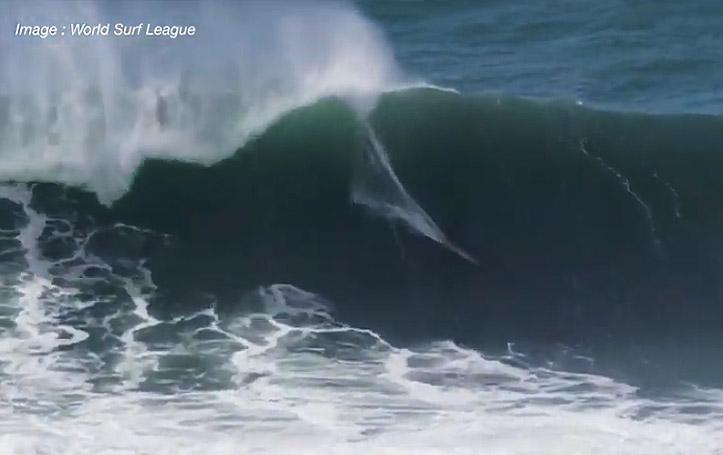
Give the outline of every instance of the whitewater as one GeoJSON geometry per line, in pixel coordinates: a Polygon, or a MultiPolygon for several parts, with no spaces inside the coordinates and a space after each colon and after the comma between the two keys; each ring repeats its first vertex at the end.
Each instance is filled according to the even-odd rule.
{"type": "Polygon", "coordinates": [[[148,312],[149,300],[156,289],[141,257],[116,257],[106,262],[93,239],[104,235],[162,241],[164,236],[122,224],[83,233],[64,218],[44,215],[32,209],[30,191],[25,185],[5,186],[0,195],[16,208],[17,226],[2,231],[7,248],[4,278],[2,361],[2,399],[0,447],[9,454],[219,453],[438,453],[553,454],[580,453],[658,454],[665,453],[720,453],[723,410],[720,391],[692,388],[663,400],[638,395],[636,388],[602,376],[561,371],[526,364],[525,356],[510,346],[508,353],[495,359],[443,340],[409,348],[395,348],[371,330],[351,327],[333,319],[333,305],[321,297],[287,284],[275,284],[250,293],[245,308],[235,315],[218,315],[211,300],[207,310],[161,321],[148,312]],[[75,237],[78,247],[69,258],[54,262],[42,255],[42,245],[64,237],[75,237]],[[88,299],[88,292],[101,281],[110,288],[88,299]]]}
{"type": "Polygon", "coordinates": [[[13,204],[17,224],[3,227],[4,258],[1,359],[0,449],[8,454],[193,454],[208,450],[217,453],[383,453],[538,454],[598,453],[637,454],[721,453],[723,412],[721,391],[691,387],[665,399],[644,397],[636,388],[606,377],[532,365],[511,345],[506,354],[494,357],[441,340],[407,348],[394,347],[372,331],[343,324],[333,319],[333,304],[319,296],[287,284],[275,284],[250,292],[238,314],[220,315],[209,300],[208,309],[168,319],[158,319],[149,313],[149,302],[156,289],[141,256],[105,258],[97,238],[110,235],[119,242],[164,241],[164,235],[121,224],[83,232],[62,216],[47,216],[32,209],[30,188],[20,184],[1,187],[2,202],[13,204]],[[68,257],[54,261],[43,256],[43,246],[65,237],[75,238],[77,247],[68,257]]]}
{"type": "MultiPolygon", "coordinates": [[[[286,3],[253,1],[239,7],[225,2],[184,2],[170,14],[158,5],[134,4],[133,17],[162,17],[193,20],[200,32],[192,39],[163,41],[143,36],[131,41],[100,37],[88,40],[69,35],[49,40],[4,36],[0,42],[3,58],[0,69],[0,151],[4,164],[1,171],[3,180],[44,180],[82,186],[94,191],[103,202],[110,203],[128,190],[135,172],[146,158],[161,158],[211,164],[231,155],[253,135],[259,133],[286,112],[331,96],[343,97],[356,105],[361,112],[369,109],[380,92],[411,83],[404,81],[379,31],[348,6],[333,2],[304,2],[286,3]]],[[[132,13],[113,11],[113,5],[102,2],[10,2],[1,24],[3,28],[14,29],[17,22],[60,23],[101,23],[107,15],[132,13]]]]}

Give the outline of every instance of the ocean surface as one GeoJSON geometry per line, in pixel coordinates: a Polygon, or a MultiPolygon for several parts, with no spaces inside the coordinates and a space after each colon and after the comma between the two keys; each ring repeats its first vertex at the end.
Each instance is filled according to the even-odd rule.
{"type": "Polygon", "coordinates": [[[178,2],[6,1],[0,15],[0,455],[242,454],[542,454],[723,455],[723,45],[723,6],[716,2],[633,1],[188,1],[178,2]],[[60,36],[46,39],[11,36],[18,22],[31,25],[116,22],[196,25],[198,35],[179,39],[60,36]]]}
{"type": "Polygon", "coordinates": [[[469,93],[489,92],[505,96],[522,96],[545,100],[559,99],[608,110],[642,112],[657,114],[705,113],[720,115],[723,103],[723,50],[721,46],[723,11],[719,2],[712,0],[693,1],[564,0],[554,1],[521,0],[391,1],[361,0],[359,4],[362,10],[381,25],[392,43],[394,54],[407,70],[437,84],[469,93]]]}

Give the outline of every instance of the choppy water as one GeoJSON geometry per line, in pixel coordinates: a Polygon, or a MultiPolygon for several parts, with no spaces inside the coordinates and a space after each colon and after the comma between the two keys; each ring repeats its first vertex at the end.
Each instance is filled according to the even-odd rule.
{"type": "Polygon", "coordinates": [[[493,358],[444,340],[404,348],[392,346],[373,331],[343,324],[332,317],[332,303],[291,285],[276,284],[248,293],[242,310],[221,317],[210,300],[207,309],[161,320],[148,313],[149,303],[157,290],[141,256],[104,259],[100,247],[103,237],[119,242],[165,242],[163,236],[124,225],[78,227],[79,220],[37,212],[31,205],[31,190],[24,186],[5,186],[0,189],[3,205],[12,205],[15,221],[3,229],[2,374],[4,408],[0,412],[0,446],[5,453],[30,454],[163,453],[359,453],[480,453],[627,453],[631,454],[716,453],[723,442],[723,410],[720,391],[688,387],[673,396],[648,398],[634,387],[599,375],[567,372],[530,364],[511,345],[507,354],[493,358]],[[49,257],[45,252],[62,243],[63,253],[49,257]]]}

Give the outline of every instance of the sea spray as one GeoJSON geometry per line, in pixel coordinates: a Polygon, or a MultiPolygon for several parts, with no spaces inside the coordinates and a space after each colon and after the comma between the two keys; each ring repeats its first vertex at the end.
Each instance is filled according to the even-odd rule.
{"type": "Polygon", "coordinates": [[[393,169],[387,152],[372,127],[366,124],[366,132],[365,145],[355,170],[351,191],[351,202],[364,206],[373,213],[395,222],[402,222],[414,232],[434,240],[459,256],[473,264],[477,264],[477,260],[468,253],[451,242],[436,223],[414,199],[405,188],[393,169]]]}
{"type": "MultiPolygon", "coordinates": [[[[174,18],[179,24],[194,16],[196,35],[179,40],[149,38],[129,39],[111,36],[86,39],[59,36],[46,39],[24,40],[0,38],[0,51],[4,60],[0,70],[0,179],[17,181],[44,180],[80,186],[94,191],[106,205],[120,197],[129,187],[137,168],[148,158],[188,161],[209,165],[233,154],[252,136],[264,130],[286,112],[332,95],[353,99],[373,99],[373,95],[400,83],[401,78],[387,45],[380,32],[350,5],[332,2],[249,2],[235,7],[219,2],[185,2],[170,12],[156,3],[134,5],[133,16],[142,16],[145,23],[164,23],[174,18]]],[[[32,17],[36,23],[103,24],[131,18],[128,4],[114,5],[102,2],[9,2],[1,24],[13,30],[16,23],[32,17]]]]}

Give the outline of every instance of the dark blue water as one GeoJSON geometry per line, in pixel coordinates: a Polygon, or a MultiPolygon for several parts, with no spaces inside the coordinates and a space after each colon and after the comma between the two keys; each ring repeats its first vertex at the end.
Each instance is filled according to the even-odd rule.
{"type": "Polygon", "coordinates": [[[488,0],[484,1],[394,1],[360,0],[359,7],[381,25],[392,42],[398,59],[407,69],[437,84],[452,87],[465,92],[490,92],[544,98],[563,98],[606,109],[672,113],[722,113],[723,106],[723,3],[716,1],[632,1],[617,0],[591,1],[488,0]]]}

